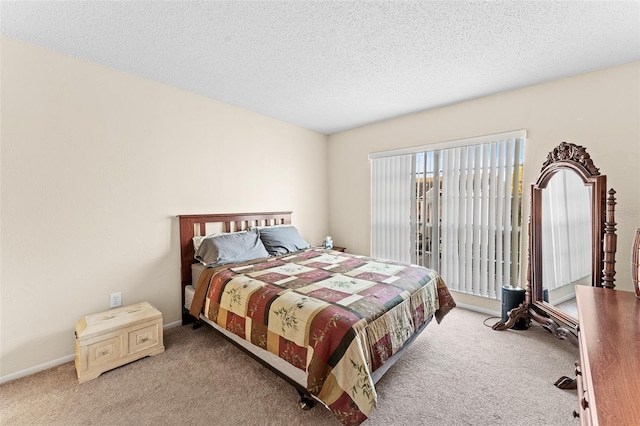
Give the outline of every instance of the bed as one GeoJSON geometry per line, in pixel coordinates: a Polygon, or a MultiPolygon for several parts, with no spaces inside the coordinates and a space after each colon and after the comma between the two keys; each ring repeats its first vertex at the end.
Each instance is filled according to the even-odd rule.
{"type": "Polygon", "coordinates": [[[243,350],[285,379],[299,391],[302,408],[310,408],[317,400],[329,408],[344,425],[357,425],[363,422],[375,407],[377,399],[375,384],[434,317],[438,322],[456,305],[446,286],[437,272],[425,268],[313,247],[308,244],[291,223],[291,212],[266,212],[262,213],[180,215],[181,275],[183,322],[207,323],[243,350]]]}

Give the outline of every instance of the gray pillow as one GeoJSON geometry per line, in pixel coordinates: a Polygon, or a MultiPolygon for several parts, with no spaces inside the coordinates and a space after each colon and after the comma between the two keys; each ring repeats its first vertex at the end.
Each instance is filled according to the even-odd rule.
{"type": "Polygon", "coordinates": [[[268,257],[269,255],[262,242],[259,236],[258,230],[254,229],[246,232],[242,232],[227,234],[223,234],[203,239],[195,255],[196,259],[206,266],[211,267],[227,264],[243,262],[255,259],[268,257]]]}
{"type": "Polygon", "coordinates": [[[305,241],[294,226],[288,225],[283,226],[263,227],[259,228],[259,236],[269,254],[274,256],[302,250],[310,247],[309,243],[305,241]]]}

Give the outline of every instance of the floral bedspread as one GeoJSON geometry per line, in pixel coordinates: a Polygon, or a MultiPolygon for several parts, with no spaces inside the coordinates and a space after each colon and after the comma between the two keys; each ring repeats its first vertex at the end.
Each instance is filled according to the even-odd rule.
{"type": "Polygon", "coordinates": [[[376,404],[377,397],[371,374],[403,346],[418,328],[435,315],[437,322],[456,305],[445,284],[437,273],[425,268],[320,249],[310,249],[293,254],[207,270],[201,274],[191,311],[195,317],[201,313],[222,327],[264,349],[273,353],[306,372],[308,377],[307,389],[326,404],[344,425],[357,425],[364,421],[376,404]]]}

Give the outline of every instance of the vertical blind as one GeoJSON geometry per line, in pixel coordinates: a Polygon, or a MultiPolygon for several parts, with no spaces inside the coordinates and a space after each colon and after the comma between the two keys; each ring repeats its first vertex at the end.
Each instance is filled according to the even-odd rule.
{"type": "Polygon", "coordinates": [[[508,133],[370,155],[372,167],[372,256],[419,264],[437,270],[451,289],[498,300],[501,296],[500,287],[506,285],[518,285],[519,275],[522,192],[521,186],[524,131],[508,133]]]}
{"type": "Polygon", "coordinates": [[[411,248],[409,242],[411,222],[411,195],[412,183],[410,179],[412,166],[410,154],[383,158],[372,162],[372,229],[376,229],[372,236],[371,253],[373,257],[392,259],[407,263],[411,263],[411,248]]]}

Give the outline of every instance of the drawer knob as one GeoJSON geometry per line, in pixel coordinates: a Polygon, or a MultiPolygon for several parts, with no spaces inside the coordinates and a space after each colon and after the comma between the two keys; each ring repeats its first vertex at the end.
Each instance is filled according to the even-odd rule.
{"type": "Polygon", "coordinates": [[[145,332],[136,335],[136,344],[138,345],[143,344],[151,340],[153,338],[152,337],[151,333],[147,332],[145,332]]]}

